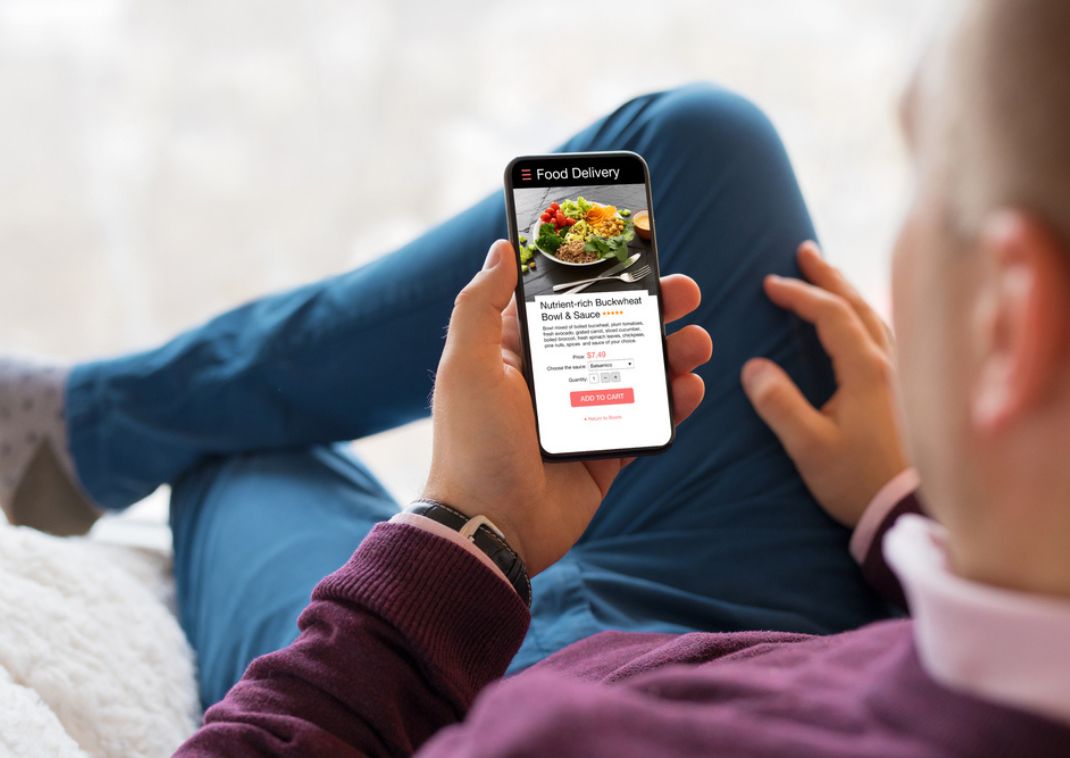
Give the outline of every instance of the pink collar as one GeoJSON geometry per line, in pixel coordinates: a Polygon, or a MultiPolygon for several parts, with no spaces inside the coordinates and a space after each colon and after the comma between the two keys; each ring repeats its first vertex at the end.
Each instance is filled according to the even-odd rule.
{"type": "Polygon", "coordinates": [[[885,537],[884,555],[902,582],[914,619],[914,632],[922,664],[933,678],[947,687],[1070,723],[1070,657],[1066,656],[1070,640],[1070,602],[993,587],[959,578],[948,569],[945,550],[946,530],[934,521],[915,515],[903,515],[885,537]]]}

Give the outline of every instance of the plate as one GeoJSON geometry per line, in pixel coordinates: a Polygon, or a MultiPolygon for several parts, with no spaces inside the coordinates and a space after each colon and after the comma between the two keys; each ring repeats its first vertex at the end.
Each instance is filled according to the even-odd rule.
{"type": "MultiPolygon", "coordinates": [[[[541,219],[537,216],[530,229],[528,235],[531,244],[546,258],[560,265],[574,267],[589,267],[612,261],[616,261],[616,258],[600,258],[593,261],[585,262],[568,262],[560,259],[538,246],[536,242],[538,235],[539,229],[542,223],[541,219]]],[[[589,201],[592,206],[604,207],[605,204],[593,201],[589,201]]],[[[617,217],[623,219],[618,208],[617,217]]]]}

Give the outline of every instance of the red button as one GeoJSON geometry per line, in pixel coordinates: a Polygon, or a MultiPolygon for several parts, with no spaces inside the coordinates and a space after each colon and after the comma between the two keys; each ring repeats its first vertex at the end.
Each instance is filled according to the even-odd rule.
{"type": "Polygon", "coordinates": [[[634,392],[632,388],[621,388],[623,389],[580,391],[570,392],[571,407],[580,407],[606,405],[627,404],[634,404],[634,392]]]}

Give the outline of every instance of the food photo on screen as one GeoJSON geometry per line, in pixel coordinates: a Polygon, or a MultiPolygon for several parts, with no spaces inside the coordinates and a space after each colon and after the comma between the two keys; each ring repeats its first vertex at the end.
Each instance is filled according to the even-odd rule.
{"type": "Polygon", "coordinates": [[[642,183],[612,185],[522,188],[513,190],[519,243],[518,247],[525,300],[550,295],[573,294],[578,291],[605,292],[640,290],[655,294],[656,268],[652,251],[650,212],[647,206],[646,188],[642,183]]]}

